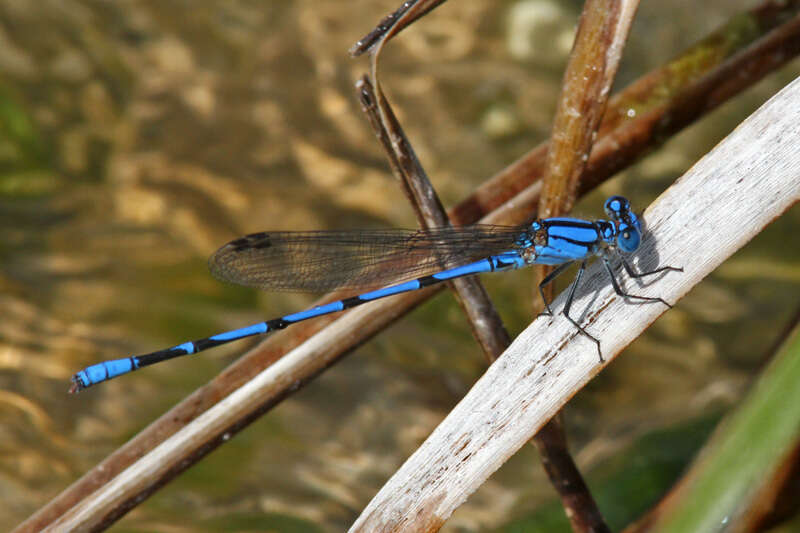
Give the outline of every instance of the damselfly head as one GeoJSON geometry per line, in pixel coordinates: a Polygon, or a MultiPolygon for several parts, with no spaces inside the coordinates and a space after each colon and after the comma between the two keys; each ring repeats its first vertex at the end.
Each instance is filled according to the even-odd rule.
{"type": "Polygon", "coordinates": [[[641,227],[639,219],[630,209],[630,202],[625,198],[621,196],[610,196],[605,203],[605,210],[608,216],[617,223],[617,245],[622,252],[630,253],[635,251],[639,247],[641,240],[641,227]]]}

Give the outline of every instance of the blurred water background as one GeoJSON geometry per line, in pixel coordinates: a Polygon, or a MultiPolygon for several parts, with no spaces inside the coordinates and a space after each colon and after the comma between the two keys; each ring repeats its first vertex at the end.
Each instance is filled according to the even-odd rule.
{"type": "MultiPolygon", "coordinates": [[[[138,372],[74,397],[66,394],[71,373],[99,360],[149,351],[304,308],[314,295],[270,294],[221,284],[208,275],[205,258],[219,246],[238,235],[263,230],[413,226],[415,222],[354,99],[353,83],[368,63],[348,58],[346,49],[398,4],[397,0],[177,2],[3,0],[0,6],[0,242],[0,530],[11,529],[192,390],[206,382],[250,344],[244,342],[138,372]]],[[[115,531],[338,531],[347,527],[388,477],[422,441],[482,373],[485,363],[452,296],[442,294],[361,348],[123,518],[115,531]]],[[[566,419],[572,447],[613,526],[620,526],[650,506],[678,475],[719,419],[742,395],[767,350],[796,308],[800,291],[800,210],[793,208],[680,302],[568,405],[566,419]]],[[[449,2],[393,42],[384,56],[383,81],[420,158],[447,205],[458,202],[486,178],[547,137],[563,70],[582,1],[519,0],[499,2],[449,2]]],[[[600,217],[602,201],[609,193],[626,193],[640,210],[754,109],[800,72],[796,60],[724,106],[585,199],[577,212],[600,217]]],[[[532,447],[525,447],[457,511],[443,531],[522,531],[527,523],[558,530],[565,523],[532,447]]],[[[643,2],[617,80],[620,87],[658,66],[755,1],[643,2]]],[[[513,335],[530,321],[531,272],[484,278],[513,335]]]]}

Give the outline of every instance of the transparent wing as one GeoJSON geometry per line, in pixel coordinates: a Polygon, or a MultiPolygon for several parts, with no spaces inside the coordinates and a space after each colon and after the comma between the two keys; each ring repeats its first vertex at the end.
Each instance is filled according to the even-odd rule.
{"type": "Polygon", "coordinates": [[[445,227],[426,230],[387,229],[383,230],[337,231],[269,232],[251,234],[228,243],[211,256],[208,264],[213,275],[219,279],[237,284],[273,291],[298,291],[321,292],[342,288],[368,288],[418,277],[470,263],[501,252],[518,248],[517,242],[524,229],[519,227],[476,225],[461,227],[445,227]]]}

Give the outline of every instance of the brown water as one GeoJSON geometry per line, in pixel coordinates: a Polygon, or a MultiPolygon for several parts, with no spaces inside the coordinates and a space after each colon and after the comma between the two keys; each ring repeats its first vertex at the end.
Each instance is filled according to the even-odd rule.
{"type": "MultiPolygon", "coordinates": [[[[366,60],[349,60],[346,49],[399,2],[386,0],[265,2],[100,2],[5,0],[0,5],[0,431],[2,436],[0,530],[13,527],[244,350],[243,343],[139,372],[75,397],[66,396],[69,376],[80,367],[108,358],[149,351],[300,309],[312,300],[310,295],[266,294],[216,283],[206,271],[205,258],[228,239],[257,230],[413,226],[414,220],[354,99],[353,82],[367,67],[366,60]]],[[[485,366],[453,298],[443,295],[380,335],[118,522],[118,530],[199,531],[338,531],[348,526],[383,483],[466,392],[485,366]]],[[[739,397],[765,351],[793,311],[800,294],[799,209],[778,220],[661,319],[569,405],[567,423],[580,464],[592,473],[605,512],[623,524],[647,501],[615,508],[626,467],[616,465],[622,455],[638,452],[651,499],[669,484],[720,414],[739,397]],[[657,454],[651,442],[674,443],[657,454]]],[[[418,153],[447,205],[459,201],[485,178],[546,137],[580,2],[528,0],[516,2],[449,2],[394,42],[385,57],[384,82],[418,153]]],[[[751,111],[799,73],[795,62],[724,107],[585,200],[579,211],[596,216],[605,195],[622,191],[642,208],[751,111]]],[[[752,2],[644,2],[619,77],[623,84],[662,63],[752,2]]],[[[524,449],[484,485],[448,522],[445,531],[488,531],[536,516],[540,526],[561,512],[545,505],[553,497],[532,449],[524,449]]],[[[529,322],[530,273],[514,273],[486,281],[513,333],[529,322]]]]}

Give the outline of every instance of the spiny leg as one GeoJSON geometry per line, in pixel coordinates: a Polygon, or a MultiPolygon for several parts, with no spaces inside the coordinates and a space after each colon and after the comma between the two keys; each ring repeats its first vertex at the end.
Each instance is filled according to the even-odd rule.
{"type": "Polygon", "coordinates": [[[621,261],[626,271],[631,278],[640,278],[651,275],[667,271],[672,271],[683,272],[683,268],[681,267],[664,266],[651,271],[637,273],[633,269],[629,263],[625,259],[621,257],[621,261]]]}
{"type": "MultiPolygon", "coordinates": [[[[617,295],[626,298],[633,299],[645,302],[659,302],[670,308],[673,306],[659,297],[649,297],[631,294],[624,292],[619,285],[607,257],[602,257],[603,263],[610,277],[612,285],[617,295]]],[[[652,272],[643,273],[638,276],[632,276],[635,277],[640,277],[643,275],[651,274],[656,272],[676,268],[674,267],[662,267],[662,268],[652,272]]],[[[631,273],[630,266],[623,260],[623,264],[626,265],[626,270],[629,274],[631,273]]]]}
{"type": "Polygon", "coordinates": [[[601,350],[600,341],[590,334],[577,322],[573,318],[568,315],[572,304],[576,288],[582,278],[586,265],[586,260],[582,261],[577,274],[570,288],[562,314],[585,336],[591,340],[596,344],[600,362],[603,363],[604,361],[601,350]]]}
{"type": "Polygon", "coordinates": [[[552,316],[552,311],[544,292],[544,288],[553,281],[565,270],[572,265],[572,261],[565,263],[558,266],[543,279],[538,286],[541,297],[546,311],[541,312],[540,315],[552,316]]]}

